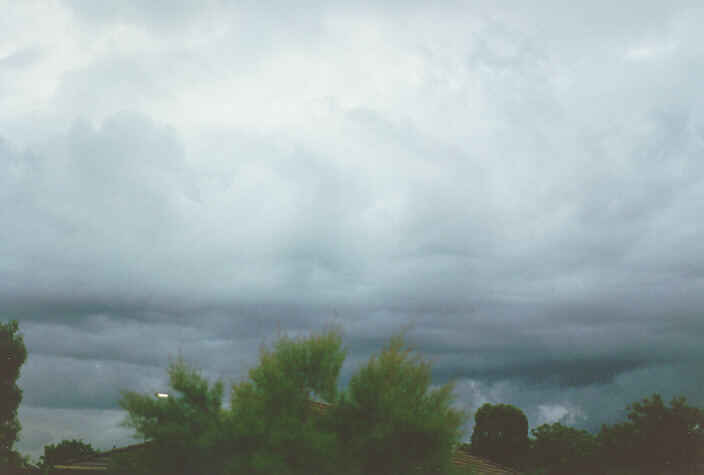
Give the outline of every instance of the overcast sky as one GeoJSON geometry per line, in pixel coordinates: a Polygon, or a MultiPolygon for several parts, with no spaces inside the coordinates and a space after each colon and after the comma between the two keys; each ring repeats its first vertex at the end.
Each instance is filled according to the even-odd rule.
{"type": "Polygon", "coordinates": [[[457,381],[457,403],[471,415],[483,402],[516,404],[527,414],[531,426],[556,421],[595,431],[601,423],[625,419],[625,405],[656,392],[704,405],[704,58],[704,7],[695,4],[531,2],[366,2],[27,1],[0,0],[0,320],[18,319],[30,354],[19,382],[23,391],[20,450],[39,456],[44,445],[75,436],[103,449],[132,442],[130,430],[118,426],[125,414],[115,406],[121,389],[148,393],[165,388],[168,359],[180,353],[212,378],[238,378],[256,358],[258,346],[281,332],[300,334],[338,323],[350,352],[344,376],[406,326],[408,342],[435,359],[436,382],[457,381]]]}

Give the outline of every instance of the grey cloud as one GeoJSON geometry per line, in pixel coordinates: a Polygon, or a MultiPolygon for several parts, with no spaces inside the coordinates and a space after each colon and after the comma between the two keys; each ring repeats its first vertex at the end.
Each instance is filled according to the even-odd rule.
{"type": "Polygon", "coordinates": [[[41,49],[35,46],[28,46],[14,51],[0,60],[0,71],[6,68],[12,68],[25,69],[35,64],[42,54],[41,49]]]}
{"type": "Polygon", "coordinates": [[[36,458],[43,454],[43,445],[55,444],[65,439],[82,439],[100,450],[108,450],[116,446],[123,446],[136,443],[130,431],[119,424],[124,420],[124,414],[119,410],[81,409],[63,409],[20,406],[20,418],[25,426],[21,434],[21,439],[16,443],[15,447],[24,453],[29,453],[36,458]],[[28,432],[27,427],[38,427],[43,429],[36,432],[28,432]]]}
{"type": "MultiPolygon", "coordinates": [[[[24,275],[42,276],[42,280],[22,287],[31,292],[43,288],[51,294],[62,288],[75,288],[79,295],[84,292],[101,292],[99,278],[108,280],[123,272],[138,261],[137,247],[156,248],[163,243],[163,238],[176,232],[173,210],[182,193],[177,166],[183,155],[182,145],[166,130],[161,130],[139,116],[122,115],[106,120],[98,131],[93,131],[90,126],[78,123],[68,135],[65,142],[43,156],[31,151],[30,158],[18,168],[7,162],[5,190],[7,198],[13,205],[7,208],[7,224],[14,230],[3,247],[4,260],[9,264],[9,271],[19,265],[37,270],[24,275]],[[103,261],[99,275],[87,270],[90,264],[103,261]],[[46,247],[50,241],[56,247],[53,251],[46,247]],[[70,269],[72,277],[66,280],[65,272],[70,269]],[[85,218],[91,219],[91,224],[86,224],[85,218]]],[[[18,286],[23,279],[18,276],[6,276],[18,286]]],[[[14,295],[23,293],[15,289],[14,295]]]]}
{"type": "MultiPolygon", "coordinates": [[[[701,382],[691,378],[691,368],[661,365],[624,372],[607,383],[580,387],[557,387],[529,384],[512,380],[503,380],[490,383],[472,380],[458,380],[457,392],[465,407],[474,412],[484,402],[498,403],[502,402],[516,405],[526,413],[531,428],[547,421],[540,406],[561,406],[568,409],[570,420],[562,422],[575,427],[588,430],[594,433],[598,432],[602,423],[610,424],[626,420],[628,405],[650,395],[655,392],[660,393],[666,401],[676,395],[685,395],[692,404],[701,405],[703,401],[699,389],[701,382]]],[[[468,425],[470,432],[474,421],[470,421],[468,425]]]]}
{"type": "Polygon", "coordinates": [[[524,362],[493,368],[481,367],[474,369],[465,367],[456,369],[438,367],[434,374],[440,380],[452,378],[479,380],[490,384],[503,380],[523,382],[528,385],[561,388],[575,388],[594,385],[601,386],[612,383],[617,376],[623,373],[650,366],[651,362],[646,360],[642,361],[623,359],[595,358],[576,360],[554,360],[532,361],[528,356],[524,362]]]}
{"type": "Polygon", "coordinates": [[[117,409],[117,400],[121,390],[126,389],[145,392],[157,390],[159,386],[165,386],[163,370],[101,360],[82,360],[50,354],[43,354],[35,352],[25,367],[20,382],[24,391],[23,404],[28,406],[54,408],[68,408],[117,409]]]}
{"type": "MultiPolygon", "coordinates": [[[[80,0],[68,0],[64,3],[89,23],[99,22],[104,23],[123,23],[143,25],[160,30],[176,32],[190,25],[203,9],[204,5],[185,1],[157,1],[146,4],[141,2],[135,1],[120,2],[108,1],[97,4],[93,2],[80,0]]],[[[208,2],[214,4],[219,2],[208,2]]]]}

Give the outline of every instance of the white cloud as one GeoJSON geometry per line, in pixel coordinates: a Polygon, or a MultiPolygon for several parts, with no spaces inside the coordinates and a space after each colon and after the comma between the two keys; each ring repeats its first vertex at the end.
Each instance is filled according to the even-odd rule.
{"type": "Polygon", "coordinates": [[[572,425],[579,421],[583,416],[581,410],[577,407],[570,407],[560,404],[543,404],[538,406],[539,413],[538,418],[539,424],[545,423],[552,424],[558,422],[567,425],[572,425]]]}
{"type": "Polygon", "coordinates": [[[666,42],[664,43],[657,43],[633,46],[627,49],[625,55],[627,59],[637,61],[660,59],[674,52],[676,45],[674,42],[666,42]]]}

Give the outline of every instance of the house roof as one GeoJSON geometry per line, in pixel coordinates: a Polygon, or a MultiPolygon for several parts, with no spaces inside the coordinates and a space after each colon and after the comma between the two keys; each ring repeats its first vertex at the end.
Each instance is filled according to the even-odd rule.
{"type": "Polygon", "coordinates": [[[471,473],[478,475],[515,475],[520,474],[520,472],[510,468],[483,458],[471,455],[462,450],[456,449],[453,453],[453,464],[460,473],[464,472],[471,473]]]}
{"type": "MultiPolygon", "coordinates": [[[[113,456],[121,453],[145,450],[147,443],[142,443],[119,448],[104,452],[66,461],[62,464],[53,466],[52,473],[67,475],[71,474],[90,475],[103,475],[107,470],[113,456]]],[[[453,455],[453,465],[456,473],[472,473],[478,475],[516,475],[520,472],[483,458],[471,455],[461,450],[454,450],[453,455]]],[[[317,409],[326,410],[318,405],[317,409]]]]}
{"type": "Polygon", "coordinates": [[[108,451],[68,460],[61,464],[54,465],[52,468],[52,473],[63,474],[61,475],[76,474],[89,475],[103,473],[107,470],[113,456],[119,453],[141,451],[146,447],[147,443],[141,443],[113,449],[108,451]]]}

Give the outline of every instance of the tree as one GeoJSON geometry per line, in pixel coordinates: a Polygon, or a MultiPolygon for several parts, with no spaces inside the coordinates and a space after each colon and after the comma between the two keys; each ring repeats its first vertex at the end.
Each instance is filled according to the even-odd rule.
{"type": "Polygon", "coordinates": [[[600,442],[605,459],[612,460],[614,464],[638,469],[643,473],[681,473],[690,471],[704,463],[704,409],[688,405],[684,397],[674,397],[668,408],[659,394],[653,394],[651,398],[646,398],[629,406],[628,422],[603,427],[596,439],[600,442]]]}
{"type": "MultiPolygon", "coordinates": [[[[138,435],[148,441],[144,451],[117,458],[111,468],[113,473],[210,473],[283,474],[380,473],[382,466],[397,467],[438,464],[449,454],[462,422],[462,414],[451,408],[451,386],[430,389],[430,365],[409,352],[397,338],[354,376],[347,391],[341,394],[338,388],[339,375],[345,356],[340,333],[334,329],[302,338],[281,337],[270,347],[262,346],[258,363],[248,371],[245,378],[232,384],[230,408],[222,408],[222,385],[218,382],[212,384],[181,361],[172,364],[169,372],[171,385],[177,393],[163,399],[126,392],[118,404],[129,412],[126,424],[136,429],[138,435]],[[380,466],[372,466],[373,461],[379,461],[380,466]]],[[[392,470],[383,473],[402,473],[392,470]]]]}
{"type": "Polygon", "coordinates": [[[341,345],[341,336],[338,330],[331,330],[304,338],[291,338],[284,336],[277,341],[272,349],[262,347],[258,364],[249,370],[248,379],[232,385],[231,420],[238,429],[239,458],[236,462],[238,468],[245,473],[262,474],[334,473],[338,464],[338,439],[330,424],[328,411],[321,413],[311,410],[310,400],[319,400],[331,405],[336,402],[338,393],[337,384],[345,353],[341,345]]]}
{"type": "Polygon", "coordinates": [[[373,474],[410,473],[416,466],[428,470],[442,468],[450,462],[452,449],[458,442],[461,426],[465,419],[463,413],[451,407],[453,385],[449,383],[437,388],[431,389],[431,364],[405,346],[402,336],[391,340],[378,356],[374,356],[352,378],[338,405],[332,411],[333,421],[341,438],[343,460],[350,473],[373,474]]]}
{"type": "Polygon", "coordinates": [[[21,426],[17,418],[17,410],[22,398],[22,390],[15,384],[20,374],[20,368],[25,361],[27,354],[22,335],[18,333],[19,325],[14,320],[7,323],[0,322],[0,366],[0,467],[6,467],[20,462],[21,458],[12,448],[14,443],[18,440],[18,436],[21,426]]]}
{"type": "Polygon", "coordinates": [[[622,423],[610,425],[602,424],[601,429],[596,437],[601,465],[603,470],[618,469],[622,470],[631,467],[635,467],[637,461],[633,459],[636,452],[637,440],[638,436],[632,423],[622,423]]]}
{"type": "Polygon", "coordinates": [[[595,473],[597,458],[597,445],[593,435],[583,430],[579,430],[557,423],[550,425],[544,424],[530,431],[533,438],[530,445],[530,465],[534,468],[544,469],[551,473],[561,474],[566,473],[595,473]]]}
{"type": "Polygon", "coordinates": [[[474,455],[480,456],[513,468],[522,469],[525,463],[529,448],[527,419],[523,412],[514,406],[505,404],[494,405],[486,403],[477,410],[475,417],[475,426],[471,438],[471,447],[474,455]]]}
{"type": "Polygon", "coordinates": [[[341,337],[336,330],[313,335],[306,339],[280,338],[272,349],[261,347],[259,364],[249,370],[247,379],[233,384],[229,411],[222,408],[223,387],[219,381],[211,385],[203,377],[180,360],[171,365],[169,373],[171,387],[179,393],[162,400],[129,392],[124,393],[119,403],[128,413],[127,425],[135,428],[140,436],[149,442],[143,453],[118,457],[112,468],[113,473],[166,473],[173,474],[210,473],[284,474],[289,473],[332,473],[336,453],[336,440],[324,418],[311,413],[309,399],[321,399],[333,404],[337,394],[337,380],[344,357],[341,347],[341,337]]]}
{"type": "Polygon", "coordinates": [[[223,386],[221,382],[210,383],[180,359],[170,365],[169,372],[170,385],[177,394],[172,394],[165,398],[158,398],[152,395],[141,395],[131,392],[124,392],[118,404],[129,413],[124,425],[134,428],[142,439],[150,441],[148,449],[134,457],[117,457],[111,471],[118,473],[166,473],[171,474],[218,473],[222,467],[222,461],[219,453],[215,449],[220,446],[220,439],[225,431],[225,414],[221,407],[223,391],[223,386]]]}
{"type": "Polygon", "coordinates": [[[48,445],[44,447],[44,454],[40,458],[40,466],[47,471],[43,473],[48,473],[48,469],[53,465],[60,464],[68,460],[98,453],[98,451],[94,449],[90,443],[85,443],[81,440],[74,439],[70,440],[64,439],[60,443],[48,445]]]}

